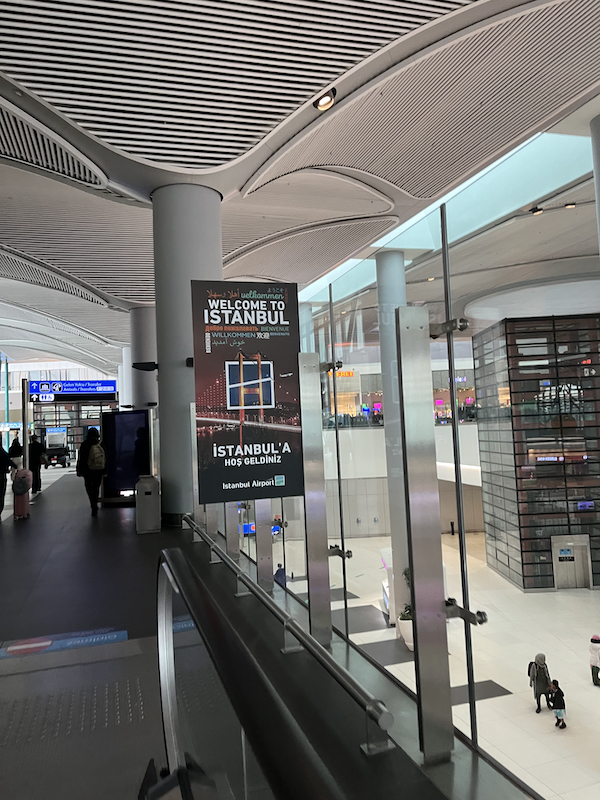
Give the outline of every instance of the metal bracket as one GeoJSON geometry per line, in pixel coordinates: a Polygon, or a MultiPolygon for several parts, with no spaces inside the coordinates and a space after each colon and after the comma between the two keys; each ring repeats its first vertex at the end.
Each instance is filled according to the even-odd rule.
{"type": "Polygon", "coordinates": [[[487,623],[488,619],[486,612],[480,611],[474,612],[468,611],[458,605],[456,599],[452,598],[448,598],[445,602],[447,618],[455,618],[459,617],[474,625],[487,623]]]}
{"type": "Polygon", "coordinates": [[[362,752],[367,756],[372,756],[395,749],[396,745],[389,737],[388,731],[393,722],[393,716],[389,714],[390,719],[386,718],[383,722],[383,727],[374,720],[367,710],[366,715],[366,742],[360,745],[362,752]]]}
{"type": "Polygon", "coordinates": [[[283,654],[289,654],[302,651],[304,649],[302,645],[289,629],[288,626],[291,620],[286,620],[283,622],[284,640],[284,645],[280,652],[283,654]]]}
{"type": "Polygon", "coordinates": [[[236,577],[236,590],[235,597],[239,597],[248,596],[252,594],[244,582],[242,575],[246,575],[243,573],[238,573],[236,577]]]}
{"type": "Polygon", "coordinates": [[[430,338],[435,339],[444,334],[456,331],[465,331],[469,326],[469,321],[464,318],[448,320],[441,323],[431,323],[429,327],[430,329],[430,338]]]}
{"type": "Polygon", "coordinates": [[[158,363],[151,361],[147,362],[135,362],[132,364],[132,368],[137,370],[146,371],[153,371],[158,370],[158,363]]]}
{"type": "Polygon", "coordinates": [[[340,369],[343,365],[343,361],[339,360],[334,363],[332,362],[321,362],[319,366],[320,372],[327,373],[331,371],[335,368],[336,371],[340,369]]]}
{"type": "Polygon", "coordinates": [[[353,557],[353,554],[351,550],[344,551],[337,545],[329,545],[328,557],[339,556],[344,559],[348,559],[353,557]]]}

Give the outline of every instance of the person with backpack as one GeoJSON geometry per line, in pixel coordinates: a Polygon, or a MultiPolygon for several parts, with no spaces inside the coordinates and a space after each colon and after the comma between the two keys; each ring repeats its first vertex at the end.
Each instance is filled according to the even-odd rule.
{"type": "Polygon", "coordinates": [[[534,697],[537,704],[536,713],[540,713],[541,709],[541,698],[544,694],[548,708],[552,708],[549,697],[550,687],[551,681],[546,661],[545,655],[540,653],[535,656],[535,660],[529,663],[528,674],[530,681],[530,685],[533,689],[534,697]]]}
{"type": "Polygon", "coordinates": [[[8,451],[8,455],[16,465],[16,468],[11,468],[11,478],[14,479],[17,469],[21,469],[23,465],[23,447],[20,442],[17,434],[14,438],[8,451]]]}
{"type": "Polygon", "coordinates": [[[106,454],[100,442],[100,434],[96,428],[90,428],[86,438],[79,449],[76,471],[77,476],[84,478],[85,487],[90,501],[92,516],[97,516],[99,495],[102,479],[106,466],[106,454]]]}
{"type": "Polygon", "coordinates": [[[0,522],[1,520],[1,515],[4,509],[5,497],[7,485],[7,475],[11,468],[16,469],[16,465],[12,460],[9,455],[4,449],[2,445],[2,436],[0,433],[0,522]]]}

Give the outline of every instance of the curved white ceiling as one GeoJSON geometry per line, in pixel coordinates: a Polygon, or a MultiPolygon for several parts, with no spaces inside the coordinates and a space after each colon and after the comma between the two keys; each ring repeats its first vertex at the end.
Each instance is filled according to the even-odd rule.
{"type": "Polygon", "coordinates": [[[22,161],[23,170],[0,163],[0,247],[12,247],[67,286],[88,287],[89,301],[56,292],[51,307],[41,286],[30,286],[23,297],[23,277],[1,273],[11,299],[83,327],[117,344],[128,339],[128,317],[105,305],[125,308],[154,300],[150,194],[156,186],[177,182],[205,183],[223,193],[223,250],[227,276],[269,277],[309,282],[423,208],[429,196],[437,196],[536,131],[559,119],[599,89],[600,5],[596,0],[231,0],[200,1],[142,0],[8,0],[0,5],[0,92],[22,111],[22,119],[37,122],[68,145],[65,159],[32,133],[36,126],[1,118],[0,156],[22,161]],[[332,83],[339,89],[336,106],[320,116],[310,101],[332,83]],[[77,152],[83,164],[97,165],[99,183],[77,169],[77,152]],[[80,187],[82,175],[96,189],[80,187]],[[54,179],[41,175],[40,169],[54,171],[54,179]]]}
{"type": "Polygon", "coordinates": [[[475,0],[385,0],[321,1],[223,0],[175,3],[168,0],[93,2],[86,0],[65,0],[50,3],[39,0],[4,0],[0,7],[0,69],[101,140],[128,153],[154,161],[190,167],[208,167],[226,163],[251,148],[297,108],[353,66],[393,40],[451,11],[470,5],[475,0]]]}
{"type": "Polygon", "coordinates": [[[508,142],[539,125],[582,92],[599,85],[598,66],[600,59],[600,3],[596,0],[571,0],[532,7],[528,12],[492,20],[398,65],[311,125],[275,154],[246,186],[251,191],[273,179],[307,167],[348,166],[392,183],[413,197],[434,198],[508,142]]]}
{"type": "Polygon", "coordinates": [[[465,311],[468,317],[492,323],[507,318],[535,317],[540,316],[600,313],[600,276],[598,279],[563,282],[547,285],[540,285],[525,287],[489,295],[467,304],[465,311]]]}

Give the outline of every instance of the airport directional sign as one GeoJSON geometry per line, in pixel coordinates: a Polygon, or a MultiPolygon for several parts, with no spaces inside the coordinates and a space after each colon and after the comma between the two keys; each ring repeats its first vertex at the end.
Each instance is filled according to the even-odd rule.
{"type": "Polygon", "coordinates": [[[80,394],[84,395],[103,394],[115,394],[117,390],[116,385],[116,381],[110,380],[92,380],[72,381],[67,380],[63,381],[29,381],[29,391],[31,399],[35,402],[33,395],[38,395],[41,402],[48,401],[49,394],[56,395],[71,395],[80,394]]]}

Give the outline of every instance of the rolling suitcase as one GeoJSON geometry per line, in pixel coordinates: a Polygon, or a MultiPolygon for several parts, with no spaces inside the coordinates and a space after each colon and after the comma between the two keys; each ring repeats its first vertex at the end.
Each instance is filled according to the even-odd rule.
{"type": "Polygon", "coordinates": [[[28,518],[30,501],[29,495],[29,491],[32,485],[33,475],[31,471],[23,469],[18,469],[13,482],[14,506],[14,518],[15,520],[28,518]]]}

